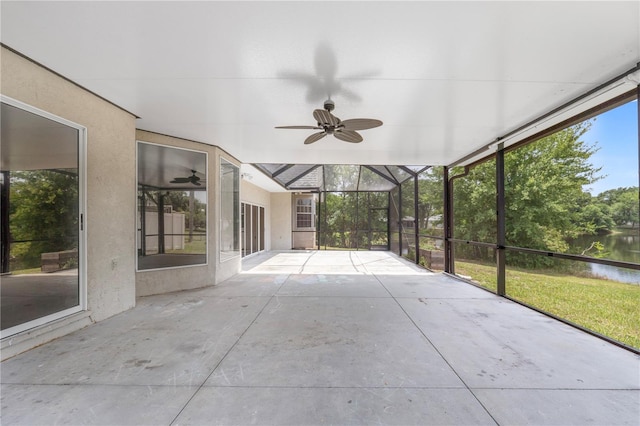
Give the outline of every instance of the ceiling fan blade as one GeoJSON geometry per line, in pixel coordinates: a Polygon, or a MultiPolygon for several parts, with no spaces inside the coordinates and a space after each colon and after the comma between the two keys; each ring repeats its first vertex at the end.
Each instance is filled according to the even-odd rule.
{"type": "Polygon", "coordinates": [[[351,119],[345,120],[341,122],[344,130],[364,130],[373,128],[381,126],[383,124],[382,121],[375,119],[370,119],[359,118],[355,119],[351,119]]]}
{"type": "Polygon", "coordinates": [[[306,139],[304,142],[304,144],[311,144],[321,139],[327,135],[327,133],[325,132],[317,132],[319,133],[315,133],[306,138],[306,139]]]}
{"type": "Polygon", "coordinates": [[[315,126],[306,126],[303,125],[299,126],[280,126],[274,127],[277,129],[321,129],[321,127],[315,126]]]}
{"type": "Polygon", "coordinates": [[[354,131],[350,130],[337,130],[334,132],[334,136],[338,139],[346,142],[355,143],[359,143],[363,141],[363,139],[361,135],[354,131]]]}
{"type": "Polygon", "coordinates": [[[175,178],[169,183],[185,183],[190,182],[190,178],[175,178]]]}
{"type": "Polygon", "coordinates": [[[320,125],[324,125],[335,126],[339,124],[340,120],[334,116],[328,111],[320,109],[316,109],[313,113],[313,116],[320,125]]]}
{"type": "Polygon", "coordinates": [[[201,183],[197,181],[192,181],[191,183],[196,186],[201,186],[201,183]]]}

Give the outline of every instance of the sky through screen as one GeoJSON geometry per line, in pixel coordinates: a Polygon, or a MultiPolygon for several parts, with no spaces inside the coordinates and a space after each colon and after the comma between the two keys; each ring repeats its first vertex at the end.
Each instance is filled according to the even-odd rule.
{"type": "Polygon", "coordinates": [[[590,130],[583,136],[583,140],[591,144],[595,142],[600,149],[591,157],[592,164],[603,169],[599,172],[604,178],[586,187],[592,195],[596,195],[604,191],[621,187],[639,186],[638,177],[638,102],[635,100],[597,116],[590,130]]]}

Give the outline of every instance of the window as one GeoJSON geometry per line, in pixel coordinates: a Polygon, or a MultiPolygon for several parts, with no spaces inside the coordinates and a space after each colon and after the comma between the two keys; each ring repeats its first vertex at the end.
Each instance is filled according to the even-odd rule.
{"type": "Polygon", "coordinates": [[[207,153],[141,142],[138,142],[138,207],[137,224],[138,270],[144,270],[207,264],[207,153]]]}
{"type": "Polygon", "coordinates": [[[297,199],[296,204],[296,225],[297,229],[308,228],[313,228],[313,200],[310,198],[304,198],[302,199],[297,199]]]}
{"type": "Polygon", "coordinates": [[[235,165],[221,158],[220,167],[220,177],[221,195],[220,206],[221,210],[220,235],[220,257],[222,261],[235,257],[240,255],[240,218],[239,183],[239,168],[235,165]]]}

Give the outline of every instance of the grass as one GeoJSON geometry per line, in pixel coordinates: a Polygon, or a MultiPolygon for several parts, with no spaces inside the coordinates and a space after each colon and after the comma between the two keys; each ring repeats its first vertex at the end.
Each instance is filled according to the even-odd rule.
{"type": "Polygon", "coordinates": [[[206,254],[206,241],[204,236],[194,234],[194,239],[190,243],[187,236],[185,236],[184,248],[182,249],[166,250],[166,253],[181,254],[206,254]]]}
{"type": "MultiPolygon", "coordinates": [[[[506,291],[508,296],[602,334],[635,348],[640,348],[640,286],[593,278],[589,278],[563,274],[553,271],[540,270],[534,271],[509,267],[506,272],[506,291]]],[[[457,274],[467,276],[481,285],[495,292],[497,287],[496,266],[456,261],[455,265],[457,274]]]]}
{"type": "Polygon", "coordinates": [[[17,270],[11,271],[12,276],[13,275],[23,275],[30,274],[41,273],[41,267],[36,267],[34,268],[30,268],[17,270]]]}

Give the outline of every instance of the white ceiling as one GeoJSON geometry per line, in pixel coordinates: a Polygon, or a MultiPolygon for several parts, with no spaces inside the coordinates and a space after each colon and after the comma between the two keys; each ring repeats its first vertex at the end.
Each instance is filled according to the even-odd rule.
{"type": "Polygon", "coordinates": [[[246,163],[405,164],[447,165],[559,105],[636,66],[640,59],[640,2],[587,1],[551,2],[434,2],[237,2],[21,2],[1,1],[1,42],[141,117],[137,127],[219,146],[246,163]],[[311,114],[329,95],[336,103],[334,114],[341,118],[375,118],[384,121],[383,127],[362,131],[364,143],[351,145],[330,137],[305,147],[302,142],[312,131],[273,129],[279,125],[316,125],[311,114]]]}

